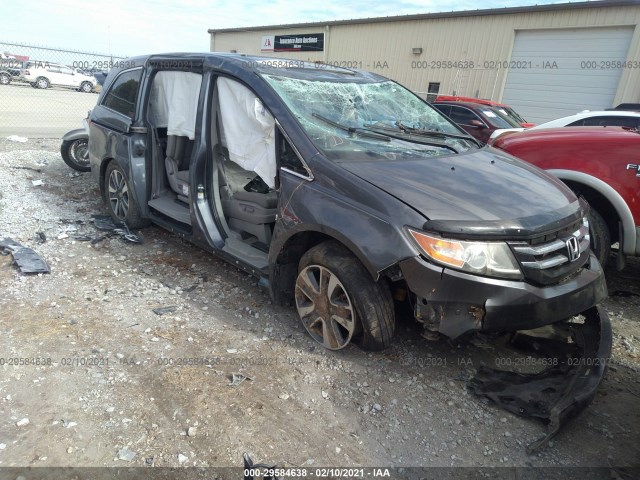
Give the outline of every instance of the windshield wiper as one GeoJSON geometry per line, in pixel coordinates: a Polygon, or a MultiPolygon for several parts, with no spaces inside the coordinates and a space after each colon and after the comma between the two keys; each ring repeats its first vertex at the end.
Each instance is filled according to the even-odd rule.
{"type": "MultiPolygon", "coordinates": [[[[457,149],[447,143],[430,140],[426,140],[422,141],[415,138],[417,136],[414,132],[410,132],[402,130],[402,129],[385,126],[379,126],[373,127],[369,126],[364,128],[373,132],[377,130],[382,130],[389,133],[387,134],[389,137],[408,142],[448,149],[449,150],[455,153],[459,153],[457,149]],[[409,137],[402,136],[395,132],[399,130],[404,134],[413,136],[413,138],[409,137]]],[[[425,134],[420,136],[426,136],[425,134]]]]}
{"type": "Polygon", "coordinates": [[[349,133],[353,134],[357,134],[371,138],[377,139],[383,141],[391,142],[391,137],[386,135],[369,131],[369,129],[345,126],[314,112],[313,111],[312,116],[321,120],[326,123],[349,133]]]}
{"type": "Polygon", "coordinates": [[[480,147],[482,147],[478,140],[470,135],[466,134],[457,134],[445,132],[422,129],[411,127],[404,125],[401,121],[397,121],[396,125],[400,130],[404,132],[418,135],[431,136],[441,136],[466,140],[471,140],[480,147]]]}

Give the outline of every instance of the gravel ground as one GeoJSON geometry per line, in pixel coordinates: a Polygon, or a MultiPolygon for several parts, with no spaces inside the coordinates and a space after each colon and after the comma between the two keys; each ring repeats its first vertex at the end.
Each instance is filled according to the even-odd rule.
{"type": "Polygon", "coordinates": [[[58,152],[59,141],[31,139],[25,144],[1,139],[0,148],[0,239],[7,236],[37,250],[50,264],[51,274],[24,275],[11,262],[11,257],[0,257],[0,391],[0,467],[55,466],[95,467],[100,466],[240,466],[243,451],[257,460],[285,466],[408,466],[527,467],[549,466],[620,467],[637,466],[640,455],[638,398],[640,394],[640,260],[632,258],[625,272],[607,271],[611,297],[604,303],[614,327],[614,351],[611,367],[593,403],[541,452],[530,457],[524,447],[544,434],[543,424],[513,415],[468,393],[466,383],[480,365],[496,366],[496,358],[507,358],[509,352],[479,336],[458,345],[444,340],[430,343],[420,338],[420,328],[409,318],[400,318],[397,340],[389,350],[371,355],[353,347],[340,352],[326,352],[305,333],[293,308],[273,306],[254,278],[156,226],[143,230],[144,243],[134,245],[114,236],[95,243],[73,239],[78,235],[99,236],[91,221],[91,214],[106,214],[90,174],[78,174],[64,165],[58,152]],[[47,241],[38,244],[35,232],[42,232],[47,241]],[[170,306],[162,316],[153,310],[170,306]],[[28,359],[25,365],[13,359],[28,359]]]}

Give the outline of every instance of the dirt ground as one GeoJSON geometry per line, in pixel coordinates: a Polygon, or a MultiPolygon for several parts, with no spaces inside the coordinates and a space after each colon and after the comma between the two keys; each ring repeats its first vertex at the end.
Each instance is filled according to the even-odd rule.
{"type": "Polygon", "coordinates": [[[542,423],[513,415],[469,393],[466,383],[480,365],[498,366],[496,359],[509,355],[479,336],[457,345],[444,340],[429,342],[420,337],[421,328],[410,318],[401,316],[395,345],[382,353],[366,353],[353,346],[339,352],[326,352],[307,335],[292,307],[273,306],[254,278],[156,226],[143,230],[143,244],[128,243],[116,236],[95,243],[74,239],[81,234],[99,238],[90,215],[106,213],[90,173],[75,174],[61,160],[58,141],[30,139],[25,144],[1,139],[0,144],[0,238],[9,237],[35,249],[50,264],[51,274],[24,275],[12,263],[11,255],[0,259],[0,468],[45,466],[114,467],[241,466],[243,451],[256,460],[291,467],[604,467],[601,478],[628,478],[617,468],[638,466],[640,455],[640,259],[631,259],[625,271],[607,270],[610,297],[604,304],[614,327],[614,349],[609,371],[592,404],[541,452],[530,456],[524,448],[546,432],[542,423]],[[233,387],[233,374],[248,377],[233,387]],[[47,241],[38,244],[35,232],[42,232],[47,241]],[[171,306],[162,316],[153,310],[171,306]]]}

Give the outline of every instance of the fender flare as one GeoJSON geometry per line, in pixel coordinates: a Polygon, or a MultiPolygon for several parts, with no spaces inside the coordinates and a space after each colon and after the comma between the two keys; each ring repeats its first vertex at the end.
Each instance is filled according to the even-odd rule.
{"type": "Polygon", "coordinates": [[[84,137],[86,137],[88,140],[89,134],[84,128],[79,128],[81,129],[76,129],[68,132],[62,137],[62,141],[74,141],[84,137]]]}
{"type": "Polygon", "coordinates": [[[605,182],[595,177],[585,173],[571,170],[557,169],[546,170],[561,180],[566,180],[582,184],[595,190],[604,196],[612,205],[619,217],[623,227],[623,253],[630,255],[636,255],[636,244],[637,240],[635,223],[631,212],[626,202],[618,192],[605,182]]]}

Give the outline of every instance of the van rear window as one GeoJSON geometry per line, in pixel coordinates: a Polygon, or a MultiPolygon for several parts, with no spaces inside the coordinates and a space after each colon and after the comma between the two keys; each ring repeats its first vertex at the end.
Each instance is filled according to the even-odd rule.
{"type": "Polygon", "coordinates": [[[104,106],[133,119],[135,112],[135,107],[142,71],[142,69],[134,69],[122,73],[116,79],[105,96],[102,103],[104,106]]]}

